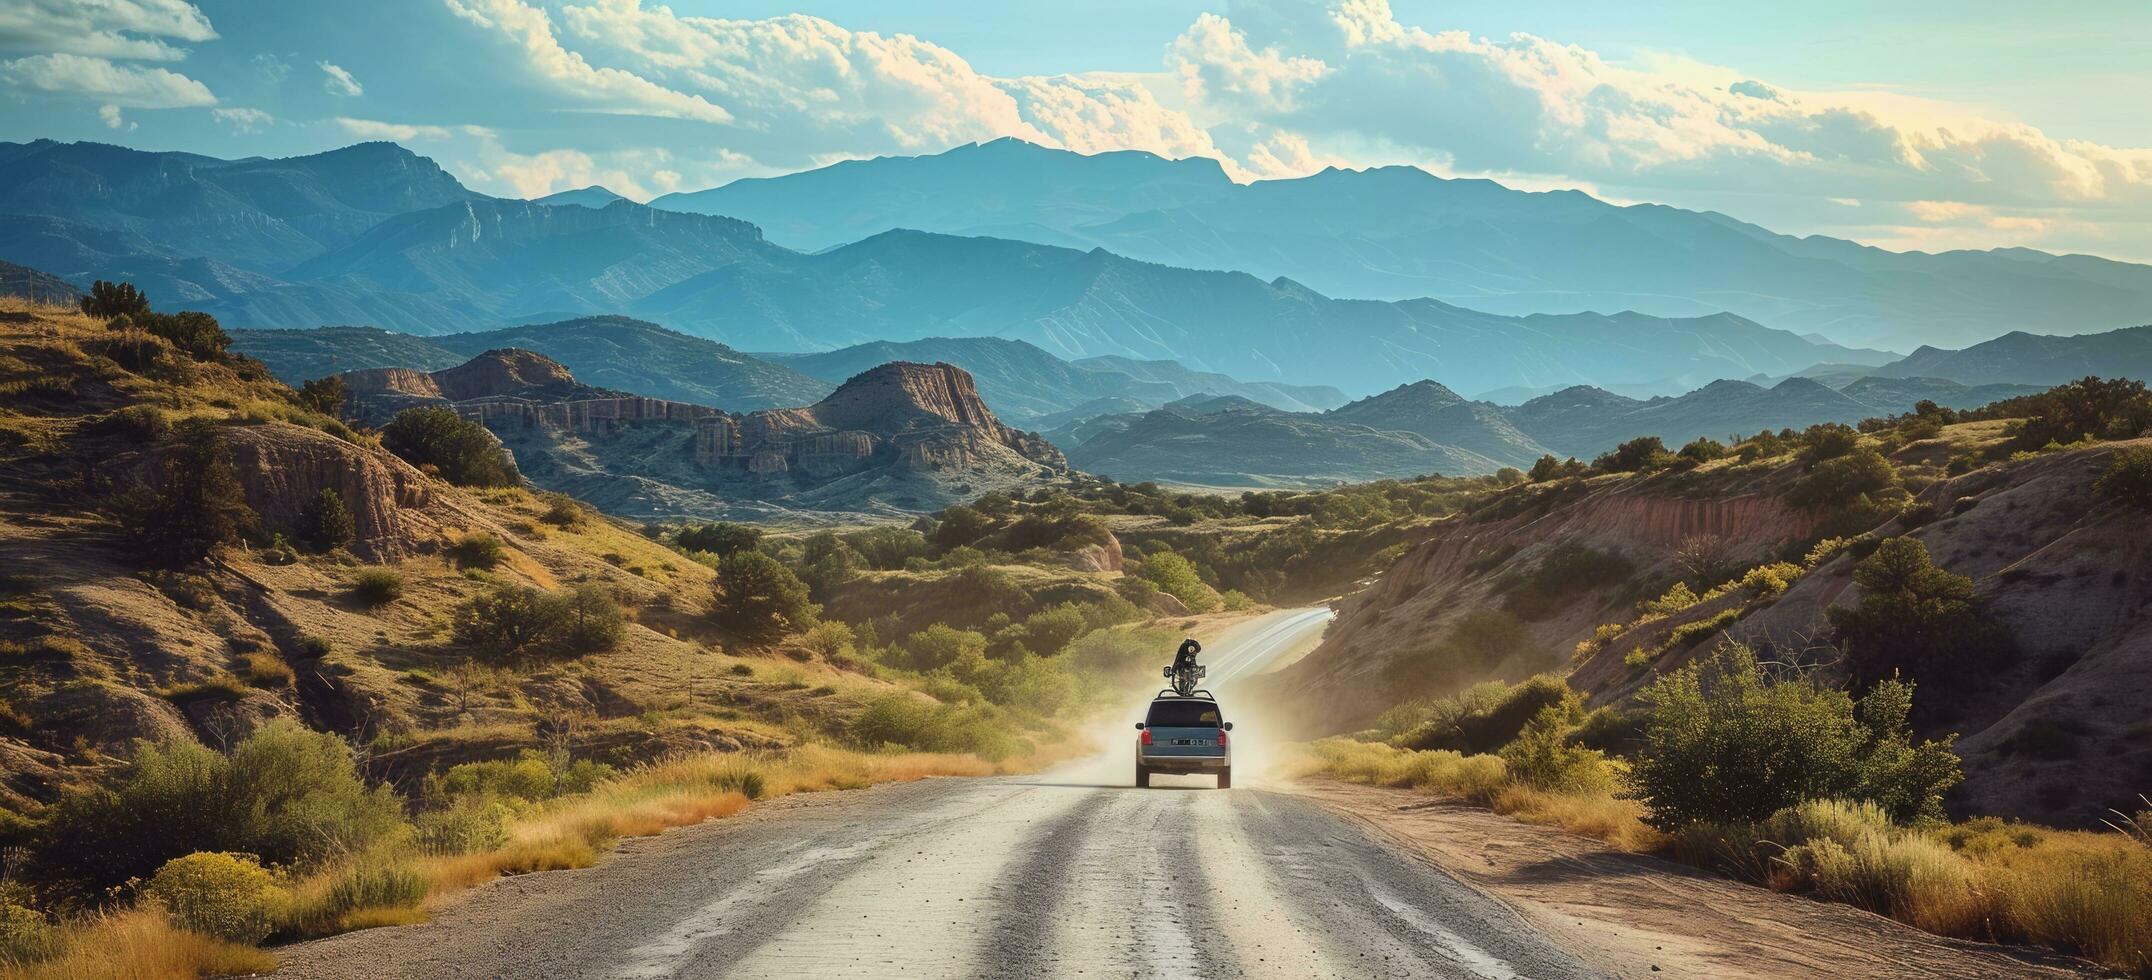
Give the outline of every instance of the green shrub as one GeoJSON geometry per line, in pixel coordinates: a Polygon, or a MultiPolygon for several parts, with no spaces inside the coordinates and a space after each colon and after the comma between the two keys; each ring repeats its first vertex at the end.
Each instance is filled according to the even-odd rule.
{"type": "Polygon", "coordinates": [[[450,482],[468,486],[495,487],[516,485],[521,478],[502,450],[498,440],[479,423],[463,417],[445,406],[412,408],[399,413],[381,430],[383,446],[417,467],[431,467],[450,482]]]}
{"type": "Polygon", "coordinates": [[[743,550],[723,558],[718,564],[711,618],[719,626],[751,642],[771,642],[787,634],[812,628],[821,609],[811,601],[805,584],[777,560],[759,551],[743,550]]]}
{"type": "Polygon", "coordinates": [[[1727,454],[1727,447],[1718,441],[1707,437],[1700,437],[1683,446],[1678,455],[1684,463],[1693,466],[1719,459],[1727,454]]]}
{"type": "Polygon", "coordinates": [[[1216,589],[1204,582],[1190,559],[1171,550],[1158,550],[1144,557],[1128,574],[1152,583],[1161,591],[1180,601],[1192,613],[1204,613],[1215,611],[1221,607],[1221,598],[1216,589]]]}
{"type": "Polygon", "coordinates": [[[1639,604],[1639,612],[1645,615],[1664,616],[1680,612],[1696,605],[1701,600],[1686,582],[1678,582],[1658,599],[1645,601],[1639,604]]]}
{"type": "Polygon", "coordinates": [[[455,643],[473,648],[494,662],[511,662],[544,652],[565,635],[569,620],[567,603],[539,588],[502,583],[468,600],[455,611],[451,632],[455,643]]]}
{"type": "Polygon", "coordinates": [[[415,842],[425,854],[450,855],[485,852],[506,846],[510,838],[510,827],[515,810],[506,803],[488,796],[459,797],[445,807],[423,811],[415,819],[415,842]]]}
{"type": "Polygon", "coordinates": [[[136,404],[122,407],[111,412],[96,423],[96,431],[114,434],[147,443],[159,442],[171,434],[173,427],[164,411],[152,405],[136,404]]]}
{"type": "Polygon", "coordinates": [[[354,517],[337,491],[332,488],[324,487],[306,504],[300,516],[299,532],[302,541],[317,552],[327,552],[350,546],[356,539],[356,527],[354,517]]]}
{"type": "Polygon", "coordinates": [[[1000,761],[1022,750],[1015,737],[977,711],[928,702],[907,694],[895,694],[876,700],[850,724],[852,739],[865,748],[892,747],[933,752],[974,753],[990,761],[1000,761]]]}
{"type": "Polygon", "coordinates": [[[1523,727],[1515,738],[1498,753],[1512,776],[1532,787],[1554,791],[1587,793],[1608,791],[1614,786],[1614,776],[1601,751],[1572,744],[1567,738],[1576,714],[1573,704],[1543,706],[1523,727]]]}
{"type": "Polygon", "coordinates": [[[1889,461],[1872,447],[1859,447],[1844,454],[1823,460],[1787,489],[1787,501],[1799,507],[1819,509],[1849,508],[1862,498],[1899,485],[1899,478],[1889,461]]]}
{"type": "Polygon", "coordinates": [[[150,306],[147,296],[130,282],[115,283],[101,279],[93,282],[90,291],[79,298],[79,307],[84,314],[94,318],[108,320],[119,317],[133,317],[148,313],[150,306]]]}
{"type": "Polygon", "coordinates": [[[1425,720],[1399,740],[1401,746],[1421,750],[1447,749],[1469,754],[1491,753],[1515,739],[1527,724],[1543,710],[1554,707],[1567,717],[1579,712],[1579,698],[1560,678],[1541,674],[1514,686],[1495,681],[1479,684],[1453,697],[1430,702],[1425,720]]]}
{"type": "Polygon", "coordinates": [[[1832,606],[1826,613],[1856,677],[1865,681],[1893,676],[1901,671],[1917,679],[1944,680],[1978,671],[2007,656],[2013,647],[2007,630],[1987,616],[1971,579],[1935,566],[1925,545],[1917,538],[1904,536],[1887,540],[1855,566],[1854,580],[1862,592],[1859,607],[1832,606]]]}
{"type": "Polygon", "coordinates": [[[975,631],[968,631],[937,623],[925,630],[911,634],[893,650],[895,665],[924,672],[940,669],[965,659],[983,659],[988,645],[987,637],[975,631]]]}
{"type": "Polygon", "coordinates": [[[401,805],[388,787],[367,788],[358,775],[348,746],[333,735],[308,731],[295,722],[281,719],[267,723],[224,754],[194,743],[143,743],[109,786],[65,793],[54,805],[37,846],[36,862],[53,877],[78,882],[90,891],[148,875],[172,858],[199,851],[251,853],[275,865],[305,864],[372,844],[402,826],[401,805]]]}
{"type": "Polygon", "coordinates": [[[761,529],[749,525],[727,522],[716,522],[685,527],[675,535],[675,542],[683,550],[693,552],[707,552],[722,558],[743,550],[752,550],[759,546],[762,535],[761,529]]]}
{"type": "Polygon", "coordinates": [[[1812,468],[1825,461],[1840,458],[1852,453],[1860,446],[1860,433],[1852,427],[1841,423],[1827,422],[1814,425],[1803,431],[1799,437],[1801,460],[1812,468]]]}
{"type": "Polygon", "coordinates": [[[545,522],[566,529],[580,527],[588,521],[589,515],[584,506],[574,498],[565,494],[555,493],[541,494],[540,499],[545,503],[546,508],[540,519],[545,522]]]}
{"type": "Polygon", "coordinates": [[[1589,472],[1589,467],[1573,457],[1562,460],[1550,454],[1540,457],[1526,474],[1530,481],[1536,483],[1576,476],[1581,476],[1589,472]]]}
{"type": "Polygon", "coordinates": [[[348,395],[347,387],[342,375],[330,375],[306,381],[298,389],[298,400],[302,407],[334,419],[340,418],[348,395]]]}
{"type": "Polygon", "coordinates": [[[2142,510],[2152,510],[2152,449],[2138,448],[2118,454],[2099,478],[2095,490],[2100,497],[2142,510]]]}
{"type": "Polygon", "coordinates": [[[446,550],[459,567],[489,570],[497,566],[506,555],[506,546],[497,536],[485,531],[472,531],[458,536],[446,550]]]}
{"type": "Polygon", "coordinates": [[[1771,681],[1747,649],[1729,645],[1711,656],[1662,677],[1639,695],[1646,744],[1634,761],[1631,774],[1638,796],[1650,810],[1647,822],[1668,831],[1693,823],[1756,822],[1784,808],[1824,798],[1875,802],[1900,821],[1940,817],[1942,794],[1963,777],[1947,741],[1914,743],[1905,719],[1912,706],[1912,685],[1889,681],[1877,684],[1857,703],[1844,690],[1822,687],[1804,676],[1771,681]]]}
{"type": "MultiPolygon", "coordinates": [[[[398,864],[370,861],[342,871],[309,907],[294,911],[295,925],[308,934],[333,931],[351,913],[371,909],[398,909],[415,907],[424,900],[431,888],[427,877],[416,869],[398,864]]],[[[506,844],[505,833],[499,845],[506,844]]]]}
{"type": "Polygon", "coordinates": [[[384,605],[394,601],[403,596],[404,580],[400,573],[386,568],[368,568],[361,570],[354,575],[351,586],[352,596],[366,606],[373,607],[384,605]]]}
{"type": "Polygon", "coordinates": [[[1677,457],[1666,449],[1661,438],[1657,436],[1643,436],[1622,443],[1614,450],[1597,457],[1592,464],[1592,468],[1607,472],[1649,472],[1664,469],[1675,464],[1677,457]]]}
{"type": "Polygon", "coordinates": [[[52,926],[41,913],[21,905],[0,901],[0,966],[9,967],[29,966],[57,955],[61,946],[59,930],[52,926]]]}
{"type": "Polygon", "coordinates": [[[927,538],[916,529],[879,526],[845,534],[843,540],[872,568],[882,570],[903,569],[911,558],[927,556],[929,549],[927,538]]]}
{"type": "Polygon", "coordinates": [[[2037,394],[2004,400],[1967,414],[1968,418],[1990,419],[2007,418],[2024,420],[2012,443],[2020,449],[2029,449],[2053,443],[2072,444],[2085,438],[2110,439],[2136,438],[2152,428],[2152,397],[2141,380],[2088,377],[2037,394]]]}
{"type": "Polygon", "coordinates": [[[267,937],[274,926],[274,914],[285,898],[272,875],[252,855],[222,852],[199,852],[179,857],[163,864],[149,881],[144,893],[180,926],[194,932],[235,943],[253,944],[267,937]]]}
{"type": "Polygon", "coordinates": [[[724,791],[738,792],[750,800],[762,799],[767,790],[766,776],[758,769],[741,765],[728,765],[710,779],[711,787],[724,791]]]}
{"type": "Polygon", "coordinates": [[[574,587],[562,600],[563,621],[560,630],[560,641],[570,653],[585,655],[611,650],[619,644],[626,632],[626,618],[619,605],[607,590],[595,584],[585,583],[574,587]]]}

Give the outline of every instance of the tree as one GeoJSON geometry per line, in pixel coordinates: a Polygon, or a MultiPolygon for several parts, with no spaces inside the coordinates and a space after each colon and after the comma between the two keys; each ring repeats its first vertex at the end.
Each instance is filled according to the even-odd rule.
{"type": "Polygon", "coordinates": [[[820,610],[810,599],[806,586],[777,560],[759,551],[741,550],[719,561],[711,617],[720,626],[752,642],[769,642],[812,626],[820,610]]]}
{"type": "Polygon", "coordinates": [[[1683,462],[1692,466],[1712,461],[1724,457],[1727,452],[1725,445],[1708,437],[1699,437],[1683,446],[1678,455],[1683,462]]]}
{"type": "Polygon", "coordinates": [[[1916,678],[1954,682],[1977,675],[1977,669],[2010,651],[2009,633],[1985,615],[1971,578],[1935,566],[1925,545],[1915,537],[1903,536],[1887,540],[1855,566],[1854,581],[1861,591],[1861,604],[1855,608],[1832,606],[1826,615],[1846,653],[1855,678],[1865,682],[1887,678],[1902,671],[1916,678]]]}
{"type": "Polygon", "coordinates": [[[149,312],[150,307],[147,297],[130,282],[115,283],[98,279],[93,284],[89,293],[81,297],[79,303],[83,314],[106,320],[120,317],[135,318],[149,312]]]}
{"type": "Polygon", "coordinates": [[[206,313],[191,311],[183,311],[174,314],[144,313],[133,317],[134,324],[170,342],[177,348],[202,361],[223,360],[232,340],[215,318],[206,313]]]}
{"type": "Polygon", "coordinates": [[[957,505],[945,509],[929,537],[937,550],[944,552],[960,546],[973,544],[992,531],[995,525],[993,519],[981,511],[962,505],[957,505]]]}
{"type": "Polygon", "coordinates": [[[569,651],[576,654],[591,654],[609,650],[618,645],[625,632],[625,617],[619,605],[603,587],[592,583],[577,585],[562,601],[561,643],[569,651]]]}
{"type": "Polygon", "coordinates": [[[1803,431],[1800,436],[1801,448],[1800,459],[1812,468],[1824,461],[1839,458],[1855,451],[1860,443],[1860,433],[1852,427],[1841,423],[1827,422],[1814,425],[1803,431]]]}
{"type": "Polygon", "coordinates": [[[303,540],[316,551],[327,552],[350,546],[356,539],[355,519],[335,489],[324,486],[305,506],[300,516],[300,530],[303,540]]]}
{"type": "Polygon", "coordinates": [[[799,562],[801,579],[808,585],[812,598],[827,602],[835,591],[855,578],[863,560],[846,542],[833,532],[823,531],[808,537],[802,544],[799,562]]]}
{"type": "Polygon", "coordinates": [[[514,662],[538,653],[563,634],[569,619],[567,603],[541,589],[510,584],[501,584],[466,601],[455,613],[451,633],[456,643],[473,648],[494,662],[514,662]]]}
{"type": "Polygon", "coordinates": [[[1192,612],[1209,612],[1219,608],[1221,601],[1218,591],[1202,580],[1192,561],[1174,551],[1162,549],[1143,559],[1133,570],[1133,574],[1154,584],[1161,591],[1173,596],[1192,612]]]}
{"type": "Polygon", "coordinates": [[[1948,740],[1914,743],[1904,720],[1912,699],[1912,685],[1891,681],[1882,682],[1857,704],[1845,690],[1820,685],[1805,675],[1772,680],[1746,648],[1730,645],[1655,682],[1639,695],[1645,746],[1632,764],[1631,776],[1652,825],[1669,831],[1694,823],[1756,822],[1804,801],[1838,799],[1874,802],[1887,808],[1895,820],[1908,821],[1940,817],[1943,794],[1963,777],[1948,740]]]}
{"type": "Polygon", "coordinates": [[[162,564],[182,565],[203,559],[219,547],[236,542],[257,526],[257,516],[245,501],[244,491],[216,428],[205,420],[193,420],[181,427],[178,443],[156,466],[158,477],[152,482],[140,482],[112,497],[109,505],[122,530],[145,557],[162,564]]]}
{"type": "Polygon", "coordinates": [[[441,405],[404,410],[382,429],[383,446],[415,466],[432,466],[445,480],[467,486],[511,486],[519,482],[519,475],[506,457],[497,440],[483,426],[441,405]]]}
{"type": "Polygon", "coordinates": [[[706,524],[683,527],[676,536],[676,542],[683,550],[709,552],[722,558],[744,549],[754,549],[759,545],[762,534],[760,529],[748,525],[729,522],[715,522],[706,524]]]}
{"type": "Polygon", "coordinates": [[[346,383],[341,375],[329,375],[324,377],[305,381],[298,391],[300,404],[313,411],[332,417],[340,418],[348,394],[346,383]]]}
{"type": "Polygon", "coordinates": [[[1860,498],[1898,485],[1899,477],[1889,461],[1872,447],[1859,447],[1845,454],[1824,460],[1789,487],[1786,494],[1787,500],[1797,506],[1809,508],[1843,508],[1855,504],[1860,498]]]}
{"type": "Polygon", "coordinates": [[[1657,436],[1643,436],[1622,443],[1614,450],[1600,456],[1594,460],[1592,467],[1609,472],[1648,472],[1666,468],[1674,463],[1676,457],[1667,451],[1661,438],[1657,436]]]}

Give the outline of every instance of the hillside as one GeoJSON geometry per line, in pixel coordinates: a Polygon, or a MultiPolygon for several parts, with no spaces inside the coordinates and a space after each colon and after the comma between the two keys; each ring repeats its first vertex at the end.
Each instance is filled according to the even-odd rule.
{"type": "Polygon", "coordinates": [[[559,362],[585,381],[646,396],[743,411],[809,402],[826,394],[834,387],[779,364],[741,353],[716,342],[671,331],[651,323],[624,317],[585,317],[572,320],[422,338],[375,328],[330,327],[307,330],[234,330],[234,349],[263,360],[279,378],[293,384],[334,373],[370,368],[397,367],[433,372],[489,350],[511,346],[535,351],[559,362]]]}
{"type": "Polygon", "coordinates": [[[817,696],[755,675],[759,668],[716,647],[730,639],[697,624],[713,578],[711,571],[619,524],[572,508],[566,514],[519,488],[485,490],[449,485],[293,401],[290,390],[237,364],[184,361],[166,345],[137,374],[106,357],[121,352],[101,324],[69,313],[11,304],[0,324],[6,392],[0,415],[0,557],[6,565],[0,695],[0,805],[15,811],[77,784],[144,738],[227,742],[279,717],[396,749],[373,756],[377,775],[411,784],[434,766],[507,755],[536,741],[531,725],[547,718],[581,718],[572,743],[579,756],[624,763],[693,748],[776,746],[795,740],[775,718],[857,711],[860,695],[817,696]],[[206,563],[160,568],[129,540],[108,496],[181,450],[184,420],[205,420],[259,529],[206,563]],[[618,645],[572,661],[540,662],[515,674],[489,670],[456,680],[469,655],[448,644],[448,618],[458,605],[498,584],[566,590],[580,583],[603,588],[628,610],[618,645]],[[305,549],[310,504],[323,489],[336,491],[353,519],[350,544],[326,553],[305,549]],[[355,585],[362,573],[386,573],[397,585],[387,601],[362,600],[355,585]],[[703,702],[691,708],[681,698],[691,671],[703,702]],[[494,552],[468,546],[473,537],[499,542],[494,552]]]}
{"type": "Polygon", "coordinates": [[[481,422],[504,444],[524,476],[541,487],[573,496],[613,514],[648,520],[743,518],[824,524],[933,510],[990,491],[1022,492],[1066,474],[1066,461],[1047,441],[1004,425],[978,396],[967,373],[947,364],[888,363],[861,373],[813,405],[738,413],[583,384],[563,365],[531,350],[490,350],[458,366],[426,373],[397,367],[346,372],[346,409],[356,420],[380,427],[405,409],[439,404],[481,422]]]}
{"type": "MultiPolygon", "coordinates": [[[[1006,140],[920,157],[850,161],[817,170],[658,198],[653,207],[730,215],[764,226],[782,244],[814,251],[896,228],[964,235],[991,235],[1083,249],[1097,248],[1169,266],[1243,270],[1265,280],[1286,277],[1329,295],[1390,299],[1421,297],[1506,314],[1633,310],[1669,318],[1728,311],[1780,329],[1825,332],[1843,343],[1904,349],[1923,343],[1953,345],[2040,323],[2064,332],[2109,329],[2140,320],[2152,296],[2152,267],[2021,249],[1901,254],[1836,239],[1782,235],[1719,214],[1652,205],[1616,206],[1577,191],[1523,192],[1486,180],[1444,180],[1412,167],[1325,171],[1306,177],[1235,185],[1206,160],[1168,161],[1125,153],[1090,156],[1006,140]]],[[[1441,380],[1471,392],[1484,389],[1444,375],[1441,380]]]]}
{"type": "Polygon", "coordinates": [[[1730,458],[1686,472],[1593,475],[1513,488],[1460,517],[1434,525],[1366,591],[1347,600],[1322,646],[1277,681],[1325,731],[1363,727],[1402,696],[1393,679],[1424,656],[1426,675],[1463,683],[1488,671],[1513,678],[1555,669],[1595,705],[1626,706],[1643,685],[1709,651],[1721,635],[1842,680],[1851,668],[1827,608],[1862,605],[1852,573],[1881,542],[1901,535],[1921,543],[1937,567],[1968,578],[1978,607],[2002,629],[2008,652],[1985,662],[1969,640],[1948,664],[1910,661],[1897,668],[1919,684],[1926,703],[1913,718],[1924,734],[1959,733],[1967,781],[1951,799],[1955,812],[2004,815],[2070,826],[2096,825],[2109,807],[2130,807],[2152,765],[2133,706],[2151,693],[2137,664],[2146,656],[2140,575],[2148,514],[2094,487],[2122,452],[2152,446],[2143,440],[2090,444],[2012,458],[2001,420],[1950,425],[1936,437],[1879,435],[1897,474],[1873,499],[1835,505],[1804,504],[1805,464],[1791,454],[1730,458]],[[1464,637],[1486,635],[1488,616],[1517,626],[1523,639],[1493,652],[1464,637]],[[1641,610],[1679,580],[1694,585],[1694,594],[1655,613],[1641,610]],[[1707,592],[1705,588],[1775,562],[1765,575],[1707,592]]]}
{"type": "Polygon", "coordinates": [[[0,295],[28,300],[32,302],[65,306],[76,302],[84,294],[81,290],[65,280],[38,270],[0,261],[0,295]]]}
{"type": "Polygon", "coordinates": [[[1955,351],[1924,346],[1903,359],[1872,370],[1878,377],[1921,377],[1946,379],[1970,385],[2001,383],[2056,385],[2087,376],[2152,378],[2152,324],[2074,336],[2039,335],[2017,330],[1955,351]]]}

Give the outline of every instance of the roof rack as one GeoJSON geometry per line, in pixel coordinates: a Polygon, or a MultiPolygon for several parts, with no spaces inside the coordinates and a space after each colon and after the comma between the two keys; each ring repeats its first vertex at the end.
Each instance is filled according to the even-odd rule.
{"type": "Polygon", "coordinates": [[[1171,689],[1162,689],[1154,696],[1154,700],[1169,698],[1180,699],[1200,699],[1216,702],[1214,694],[1206,689],[1198,689],[1187,695],[1182,695],[1178,692],[1171,689]]]}

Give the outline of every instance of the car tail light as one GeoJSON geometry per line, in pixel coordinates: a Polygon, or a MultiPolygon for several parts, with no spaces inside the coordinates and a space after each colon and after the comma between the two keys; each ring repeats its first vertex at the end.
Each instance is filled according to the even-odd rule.
{"type": "Polygon", "coordinates": [[[1228,745],[1227,734],[1222,730],[1218,733],[1217,746],[1224,747],[1228,745]]]}
{"type": "Polygon", "coordinates": [[[1141,743],[1143,745],[1148,746],[1153,744],[1151,732],[1147,729],[1140,733],[1141,743]]]}

